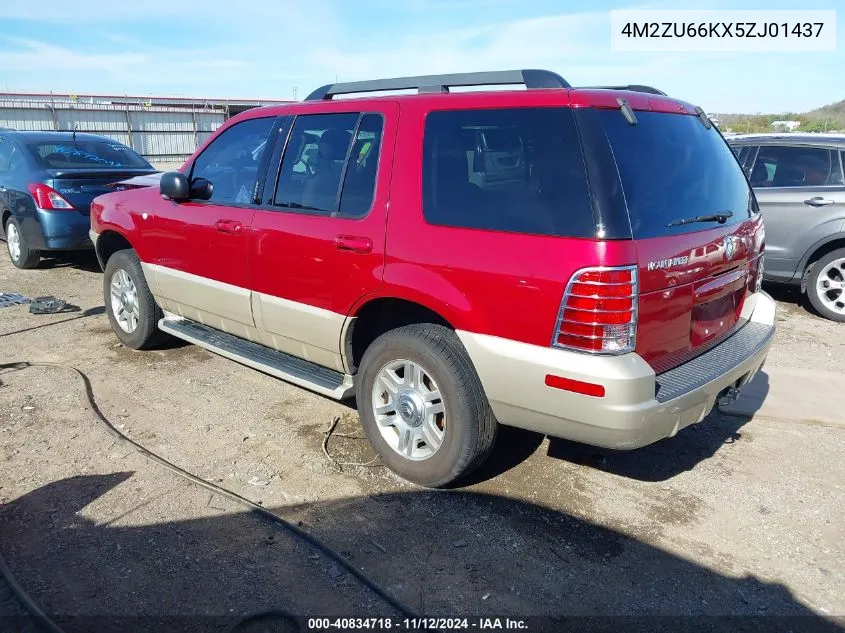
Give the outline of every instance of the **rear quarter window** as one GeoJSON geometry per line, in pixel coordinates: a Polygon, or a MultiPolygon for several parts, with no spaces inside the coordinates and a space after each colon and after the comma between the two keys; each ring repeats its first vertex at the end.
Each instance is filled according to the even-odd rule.
{"type": "Polygon", "coordinates": [[[423,166],[423,210],[425,219],[431,224],[498,231],[573,237],[592,237],[596,231],[583,161],[573,115],[568,107],[526,108],[437,111],[428,114],[425,125],[423,166]]]}
{"type": "Polygon", "coordinates": [[[713,126],[708,130],[696,116],[655,112],[636,112],[637,125],[630,125],[618,110],[605,110],[600,112],[604,128],[612,149],[622,183],[634,239],[642,239],[698,231],[716,226],[716,222],[667,226],[676,220],[729,211],[734,214],[728,223],[742,222],[750,217],[752,200],[748,183],[731,149],[713,126]]]}

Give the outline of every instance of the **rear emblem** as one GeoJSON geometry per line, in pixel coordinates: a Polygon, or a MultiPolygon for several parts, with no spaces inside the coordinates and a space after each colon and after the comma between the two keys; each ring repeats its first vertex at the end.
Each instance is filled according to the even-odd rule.
{"type": "Polygon", "coordinates": [[[731,259],[735,252],[735,246],[733,238],[731,236],[727,236],[724,240],[724,245],[725,255],[726,259],[731,259]]]}
{"type": "Polygon", "coordinates": [[[647,269],[650,271],[655,270],[672,268],[678,266],[686,265],[689,261],[689,256],[682,256],[680,257],[676,257],[669,259],[651,261],[647,263],[647,269]]]}

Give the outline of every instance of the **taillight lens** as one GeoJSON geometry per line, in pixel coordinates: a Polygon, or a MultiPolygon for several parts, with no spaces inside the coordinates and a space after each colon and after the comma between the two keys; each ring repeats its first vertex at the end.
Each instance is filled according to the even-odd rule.
{"type": "Polygon", "coordinates": [[[629,267],[584,269],[575,273],[568,283],[562,302],[552,343],[553,347],[596,353],[619,354],[633,351],[636,343],[637,309],[638,291],[636,266],[629,267]]]}
{"type": "Polygon", "coordinates": [[[37,206],[42,209],[49,210],[72,210],[75,208],[57,192],[52,188],[42,183],[31,183],[26,186],[35,199],[37,206]]]}

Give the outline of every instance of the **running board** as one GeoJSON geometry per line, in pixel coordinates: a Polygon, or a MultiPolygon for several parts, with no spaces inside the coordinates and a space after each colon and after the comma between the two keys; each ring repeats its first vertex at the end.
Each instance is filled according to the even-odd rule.
{"type": "Polygon", "coordinates": [[[163,331],[225,357],[296,385],[313,391],[325,396],[339,400],[349,397],[354,393],[353,377],[299,358],[186,319],[165,317],[159,321],[158,327],[163,331]]]}

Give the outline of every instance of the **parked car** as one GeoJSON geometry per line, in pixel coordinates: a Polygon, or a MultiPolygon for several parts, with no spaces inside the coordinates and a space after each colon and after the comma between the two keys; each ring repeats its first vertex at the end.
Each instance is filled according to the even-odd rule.
{"type": "Polygon", "coordinates": [[[742,135],[731,138],[729,142],[747,173],[765,219],[766,229],[766,257],[764,277],[767,281],[799,285],[819,314],[834,321],[845,322],[845,179],[842,172],[845,159],[845,135],[791,133],[742,135]]]}
{"type": "Polygon", "coordinates": [[[88,233],[90,228],[89,205],[97,195],[109,191],[108,184],[127,177],[156,172],[151,165],[133,150],[111,139],[96,135],[67,132],[30,132],[1,130],[0,138],[0,235],[7,243],[9,257],[17,268],[35,268],[39,263],[42,252],[92,249],[88,233]]]}
{"type": "Polygon", "coordinates": [[[763,364],[774,334],[774,302],[760,289],[764,226],[747,182],[730,148],[701,110],[643,86],[634,90],[576,89],[549,71],[505,71],[337,84],[316,90],[305,102],[251,110],[229,120],[179,171],[162,174],[160,186],[102,195],[92,203],[92,236],[104,274],[104,296],[113,330],[127,348],[149,348],[164,332],[337,400],[355,396],[363,428],[385,463],[402,477],[426,486],[444,486],[472,470],[489,455],[499,423],[606,447],[633,450],[701,421],[718,401],[729,401],[763,364]],[[504,179],[498,161],[476,160],[478,131],[509,140],[491,149],[519,152],[522,172],[504,179]],[[448,93],[451,86],[525,83],[527,90],[448,93]],[[420,94],[333,99],[341,94],[415,88],[420,94]],[[482,167],[495,170],[494,179],[472,177],[482,167]]]}

